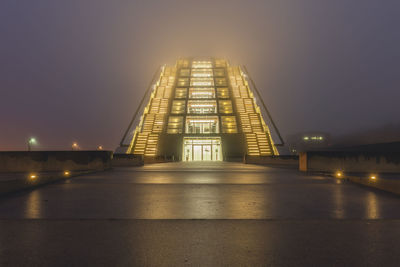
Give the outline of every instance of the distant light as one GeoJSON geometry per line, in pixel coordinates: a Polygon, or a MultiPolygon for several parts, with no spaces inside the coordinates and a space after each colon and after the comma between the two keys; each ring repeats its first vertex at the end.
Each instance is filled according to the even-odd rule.
{"type": "Polygon", "coordinates": [[[335,176],[339,178],[343,177],[343,172],[339,171],[337,171],[335,175],[337,175],[335,176]]]}
{"type": "Polygon", "coordinates": [[[97,150],[103,150],[103,146],[101,145],[100,144],[97,148],[97,150]]]}
{"type": "Polygon", "coordinates": [[[32,180],[38,179],[36,178],[39,176],[36,176],[38,175],[33,173],[29,175],[29,179],[32,180]]]}
{"type": "Polygon", "coordinates": [[[70,171],[64,171],[64,176],[69,176],[70,175],[70,171]]]}
{"type": "Polygon", "coordinates": [[[302,138],[305,140],[309,140],[309,137],[305,136],[307,137],[302,138]]]}
{"type": "Polygon", "coordinates": [[[372,180],[376,180],[377,178],[377,176],[375,175],[371,175],[370,178],[372,180]]]}
{"type": "Polygon", "coordinates": [[[79,148],[79,146],[77,142],[73,142],[72,146],[72,150],[78,150],[79,148]]]}
{"type": "Polygon", "coordinates": [[[28,151],[31,151],[32,149],[32,145],[36,145],[37,143],[37,142],[36,138],[32,137],[31,136],[28,140],[27,144],[28,148],[28,151]]]}

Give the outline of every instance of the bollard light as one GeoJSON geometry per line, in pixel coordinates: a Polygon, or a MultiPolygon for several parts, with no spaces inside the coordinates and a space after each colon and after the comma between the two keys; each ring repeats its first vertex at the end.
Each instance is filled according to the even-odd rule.
{"type": "Polygon", "coordinates": [[[38,175],[34,173],[32,173],[29,175],[29,179],[32,181],[36,180],[38,177],[38,175]]]}

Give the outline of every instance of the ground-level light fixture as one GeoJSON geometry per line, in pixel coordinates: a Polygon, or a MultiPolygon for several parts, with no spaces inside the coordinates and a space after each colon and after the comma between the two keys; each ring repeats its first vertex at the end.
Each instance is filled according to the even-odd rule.
{"type": "Polygon", "coordinates": [[[37,179],[38,177],[39,176],[35,173],[31,173],[30,175],[29,173],[29,180],[33,181],[37,179]]]}
{"type": "Polygon", "coordinates": [[[343,176],[343,172],[341,171],[336,171],[335,176],[338,178],[342,178],[343,176]]]}

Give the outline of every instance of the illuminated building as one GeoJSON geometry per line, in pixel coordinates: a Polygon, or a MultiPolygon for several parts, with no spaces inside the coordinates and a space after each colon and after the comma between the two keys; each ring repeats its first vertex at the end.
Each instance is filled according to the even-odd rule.
{"type": "Polygon", "coordinates": [[[264,120],[246,75],[240,66],[230,66],[227,61],[219,59],[205,60],[179,59],[175,66],[163,66],[158,79],[149,89],[148,101],[142,100],[143,104],[148,103],[142,110],[142,114],[136,128],[132,130],[133,119],[121,143],[121,147],[126,147],[125,153],[137,155],[146,158],[163,158],[186,161],[209,160],[213,161],[242,159],[244,155],[253,156],[266,156],[279,155],[268,127],[264,120]],[[129,144],[124,144],[125,139],[130,140],[129,144]]]}

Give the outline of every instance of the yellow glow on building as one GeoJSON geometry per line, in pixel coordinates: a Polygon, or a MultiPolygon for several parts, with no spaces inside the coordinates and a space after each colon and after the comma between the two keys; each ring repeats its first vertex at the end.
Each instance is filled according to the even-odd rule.
{"type": "Polygon", "coordinates": [[[204,60],[179,59],[175,66],[164,66],[158,80],[154,85],[150,97],[141,117],[138,125],[132,134],[132,138],[127,153],[149,157],[166,157],[171,155],[182,160],[208,159],[217,160],[235,156],[240,158],[244,155],[257,156],[266,156],[279,155],[271,136],[270,131],[266,123],[245,75],[239,66],[230,66],[227,61],[222,59],[204,60]],[[174,147],[181,145],[181,149],[174,147]],[[190,149],[189,153],[184,149],[190,149]]]}

